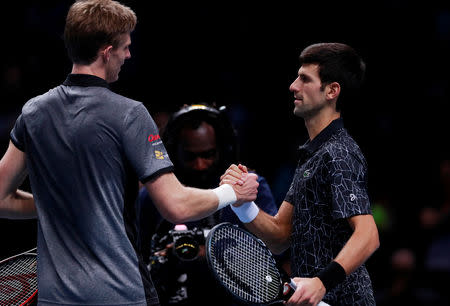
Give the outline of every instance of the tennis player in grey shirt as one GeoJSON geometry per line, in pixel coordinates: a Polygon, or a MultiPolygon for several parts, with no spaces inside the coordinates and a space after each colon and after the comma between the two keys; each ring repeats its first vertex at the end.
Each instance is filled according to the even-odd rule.
{"type": "Polygon", "coordinates": [[[29,100],[24,106],[11,133],[9,147],[0,162],[0,218],[38,218],[38,305],[159,305],[157,295],[136,245],[136,237],[134,205],[138,190],[138,181],[144,184],[163,217],[174,223],[201,219],[232,203],[238,204],[256,199],[258,185],[255,175],[249,175],[243,186],[229,184],[208,190],[189,188],[182,185],[172,172],[173,165],[160,138],[156,125],[143,104],[112,92],[107,85],[117,80],[121,66],[130,56],[130,34],[136,23],[136,16],[131,9],[115,1],[105,0],[76,1],[68,12],[65,31],[65,43],[73,64],[72,71],[63,84],[29,100]],[[28,174],[33,195],[17,189],[28,174]]]}

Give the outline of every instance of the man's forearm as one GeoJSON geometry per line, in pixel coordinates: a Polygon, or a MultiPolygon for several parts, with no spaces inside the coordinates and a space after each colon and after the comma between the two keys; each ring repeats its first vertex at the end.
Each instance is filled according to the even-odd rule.
{"type": "Polygon", "coordinates": [[[262,240],[274,254],[280,254],[290,246],[291,224],[291,205],[287,203],[280,207],[278,212],[274,217],[260,210],[257,216],[252,222],[244,224],[248,229],[262,240]]]}
{"type": "Polygon", "coordinates": [[[335,259],[345,270],[347,275],[353,272],[371,256],[379,246],[380,242],[376,225],[371,215],[364,215],[362,216],[356,216],[351,219],[358,219],[359,221],[351,237],[335,259]]]}
{"type": "Polygon", "coordinates": [[[252,201],[256,199],[258,183],[255,176],[250,176],[242,186],[236,186],[229,188],[218,187],[214,191],[183,186],[178,180],[173,173],[167,173],[145,184],[150,196],[163,217],[173,223],[181,223],[201,219],[230,204],[234,201],[234,197],[238,201],[252,201]],[[233,200],[226,195],[229,193],[233,195],[233,200]],[[218,189],[223,190],[218,193],[218,189]]]}
{"type": "Polygon", "coordinates": [[[0,200],[0,218],[17,219],[31,219],[37,217],[36,209],[33,196],[32,194],[21,190],[17,190],[6,197],[2,200],[0,200]]]}

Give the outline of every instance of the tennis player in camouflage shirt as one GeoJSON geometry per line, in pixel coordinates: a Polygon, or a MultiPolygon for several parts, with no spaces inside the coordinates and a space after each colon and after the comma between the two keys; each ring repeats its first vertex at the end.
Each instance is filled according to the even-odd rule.
{"type": "MultiPolygon", "coordinates": [[[[375,305],[371,281],[364,263],[379,246],[378,231],[371,213],[370,204],[367,188],[367,165],[364,157],[356,143],[344,128],[340,104],[352,95],[360,86],[364,77],[365,65],[354,49],[347,45],[338,43],[322,43],[309,46],[300,55],[301,64],[296,80],[290,85],[290,90],[294,95],[294,114],[304,119],[309,139],[300,149],[300,157],[292,184],[277,214],[273,217],[261,211],[251,202],[232,208],[250,230],[262,239],[274,253],[279,253],[291,246],[292,276],[297,285],[297,289],[286,305],[315,305],[322,300],[332,305],[375,305]]],[[[232,165],[222,177],[222,183],[238,183],[247,167],[240,165],[232,165]]]]}

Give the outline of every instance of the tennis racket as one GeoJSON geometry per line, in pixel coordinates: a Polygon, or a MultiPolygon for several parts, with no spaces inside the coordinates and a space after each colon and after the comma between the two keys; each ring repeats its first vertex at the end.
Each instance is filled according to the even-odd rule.
{"type": "Polygon", "coordinates": [[[30,250],[13,256],[0,261],[0,306],[19,306],[32,305],[36,302],[37,296],[37,257],[36,248],[30,250]]]}
{"type": "MultiPolygon", "coordinates": [[[[291,296],[297,287],[292,280],[283,281],[272,254],[263,242],[255,236],[247,231],[230,223],[226,222],[217,225],[211,229],[207,237],[206,244],[206,256],[208,265],[213,274],[220,284],[236,299],[242,303],[254,305],[267,305],[280,304],[291,296]]],[[[319,305],[324,306],[329,304],[320,301],[319,305]]]]}

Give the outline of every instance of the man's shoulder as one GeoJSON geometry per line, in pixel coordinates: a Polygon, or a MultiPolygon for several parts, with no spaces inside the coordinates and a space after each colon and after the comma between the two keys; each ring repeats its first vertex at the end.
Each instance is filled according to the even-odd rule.
{"type": "Polygon", "coordinates": [[[257,175],[257,181],[260,182],[264,182],[266,181],[265,177],[261,175],[257,172],[254,170],[249,170],[249,173],[252,173],[257,175]]]}
{"type": "Polygon", "coordinates": [[[117,105],[114,106],[120,106],[120,105],[127,108],[133,108],[141,106],[143,106],[143,103],[134,99],[130,98],[118,93],[112,91],[106,88],[100,88],[100,90],[102,90],[104,94],[108,96],[108,100],[117,105]]]}
{"type": "Polygon", "coordinates": [[[115,118],[117,116],[131,120],[135,120],[139,116],[148,111],[144,104],[141,102],[118,93],[113,92],[107,88],[95,87],[96,92],[93,103],[103,109],[113,110],[113,112],[105,111],[104,114],[110,114],[114,113],[115,118]]]}
{"type": "Polygon", "coordinates": [[[249,170],[249,173],[252,173],[257,175],[257,182],[261,185],[259,186],[264,186],[268,185],[267,179],[254,170],[249,170]]]}
{"type": "Polygon", "coordinates": [[[47,103],[44,103],[49,101],[58,97],[58,90],[60,86],[58,86],[51,89],[50,89],[46,92],[35,96],[31,98],[23,105],[22,109],[22,113],[26,114],[28,113],[32,113],[39,109],[39,108],[43,108],[46,107],[47,103]]]}
{"type": "Polygon", "coordinates": [[[354,158],[358,159],[361,163],[365,164],[366,163],[364,155],[361,150],[358,144],[346,129],[341,129],[334,135],[329,140],[324,146],[324,150],[329,157],[333,159],[341,159],[354,158]]]}

